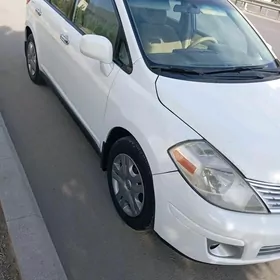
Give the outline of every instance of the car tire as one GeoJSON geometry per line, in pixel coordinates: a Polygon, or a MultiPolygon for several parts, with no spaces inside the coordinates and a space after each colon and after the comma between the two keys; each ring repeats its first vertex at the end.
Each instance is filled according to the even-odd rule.
{"type": "Polygon", "coordinates": [[[25,54],[26,58],[26,62],[28,73],[30,78],[35,84],[40,85],[44,84],[44,80],[40,71],[38,64],[38,59],[36,47],[33,35],[34,34],[30,34],[27,39],[26,46],[25,54]]]}
{"type": "Polygon", "coordinates": [[[107,168],[107,176],[109,188],[112,200],[119,215],[123,219],[127,225],[136,230],[147,230],[153,227],[155,208],[155,201],[152,174],[148,162],[140,146],[133,137],[124,137],[114,143],[109,153],[107,168]]]}

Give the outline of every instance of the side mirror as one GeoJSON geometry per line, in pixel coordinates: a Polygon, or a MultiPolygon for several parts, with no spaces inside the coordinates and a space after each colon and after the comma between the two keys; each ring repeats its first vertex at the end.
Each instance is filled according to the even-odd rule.
{"type": "Polygon", "coordinates": [[[82,54],[90,58],[92,58],[98,60],[103,63],[108,64],[112,63],[113,59],[113,48],[111,42],[105,37],[97,35],[84,35],[81,40],[80,45],[80,50],[82,54]]]}

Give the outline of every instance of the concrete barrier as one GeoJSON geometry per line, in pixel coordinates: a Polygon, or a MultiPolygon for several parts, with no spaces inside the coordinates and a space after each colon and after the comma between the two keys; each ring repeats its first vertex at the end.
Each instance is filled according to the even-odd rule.
{"type": "Polygon", "coordinates": [[[235,3],[238,8],[247,12],[263,16],[271,19],[278,20],[280,21],[280,5],[275,5],[277,4],[261,1],[256,1],[258,0],[253,1],[245,0],[230,0],[234,3],[235,3]]]}

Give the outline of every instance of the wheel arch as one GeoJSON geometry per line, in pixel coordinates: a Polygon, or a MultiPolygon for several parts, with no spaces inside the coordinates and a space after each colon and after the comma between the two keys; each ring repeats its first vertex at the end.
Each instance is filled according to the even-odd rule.
{"type": "Polygon", "coordinates": [[[116,141],[124,137],[130,136],[132,137],[137,141],[135,137],[132,134],[132,133],[122,127],[118,126],[111,129],[109,132],[105,142],[104,141],[102,145],[101,158],[101,167],[103,171],[106,171],[107,167],[108,156],[111,148],[116,141]]]}
{"type": "Polygon", "coordinates": [[[30,26],[28,25],[26,25],[25,29],[25,33],[24,48],[25,54],[26,56],[27,44],[27,40],[30,34],[33,34],[33,32],[30,26]]]}
{"type": "Polygon", "coordinates": [[[27,39],[30,34],[34,34],[33,33],[30,27],[28,26],[26,26],[25,31],[25,39],[27,39]]]}

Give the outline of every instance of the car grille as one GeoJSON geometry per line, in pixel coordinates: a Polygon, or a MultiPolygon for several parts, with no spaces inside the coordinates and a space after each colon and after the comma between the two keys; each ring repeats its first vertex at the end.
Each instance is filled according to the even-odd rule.
{"type": "Polygon", "coordinates": [[[255,181],[251,180],[247,180],[247,181],[250,185],[259,195],[271,213],[280,213],[280,185],[260,182],[255,181]]]}
{"type": "Polygon", "coordinates": [[[280,252],[280,245],[277,245],[273,246],[265,246],[261,248],[258,254],[258,256],[263,256],[275,254],[279,254],[280,252]]]}

